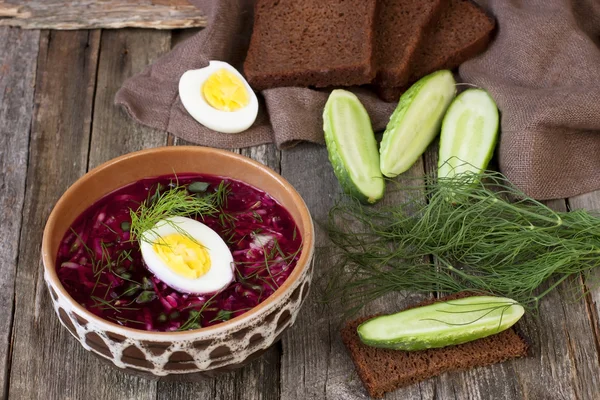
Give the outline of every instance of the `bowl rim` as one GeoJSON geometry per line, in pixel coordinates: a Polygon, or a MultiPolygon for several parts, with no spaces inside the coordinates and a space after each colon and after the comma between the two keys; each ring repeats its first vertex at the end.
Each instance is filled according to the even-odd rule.
{"type": "Polygon", "coordinates": [[[198,146],[164,146],[127,153],[107,161],[89,171],[74,182],[61,196],[54,206],[48,218],[43,232],[42,245],[42,261],[46,278],[57,293],[59,299],[52,302],[59,302],[61,296],[69,303],[71,310],[88,321],[92,321],[103,329],[130,337],[160,339],[178,339],[185,340],[193,337],[215,335],[238,325],[242,325],[256,315],[263,311],[267,311],[279,300],[284,297],[305,270],[311,267],[315,244],[314,237],[314,225],[308,208],[302,197],[290,183],[279,174],[267,166],[248,157],[227,150],[198,146]],[[196,152],[200,155],[205,156],[216,153],[246,164],[257,169],[284,187],[290,194],[294,203],[298,205],[301,220],[304,224],[302,250],[300,257],[292,273],[278,289],[265,300],[245,313],[229,320],[212,326],[183,331],[150,331],[122,326],[97,316],[86,309],[70,296],[58,278],[55,263],[56,255],[50,252],[50,236],[59,218],[59,213],[69,197],[76,193],[79,187],[102,171],[111,168],[128,159],[150,154],[155,154],[159,156],[165,152],[196,152]]]}

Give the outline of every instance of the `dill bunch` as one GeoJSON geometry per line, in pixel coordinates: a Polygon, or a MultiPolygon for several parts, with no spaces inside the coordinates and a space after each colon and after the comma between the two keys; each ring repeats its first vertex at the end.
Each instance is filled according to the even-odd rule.
{"type": "Polygon", "coordinates": [[[366,303],[393,291],[440,292],[478,292],[512,298],[530,309],[537,309],[540,299],[569,277],[588,272],[600,264],[600,218],[586,211],[556,212],[514,188],[501,173],[487,172],[483,174],[464,173],[451,178],[437,180],[430,176],[413,180],[414,184],[390,183],[409,195],[409,200],[399,205],[378,208],[366,207],[350,198],[345,198],[330,210],[327,228],[330,237],[336,249],[337,265],[333,272],[326,295],[328,301],[339,299],[345,303],[354,305],[353,312],[366,303]],[[552,278],[550,286],[542,292],[538,288],[552,278]]]}
{"type": "MultiPolygon", "coordinates": [[[[181,216],[211,216],[215,215],[226,201],[228,192],[228,186],[222,182],[214,192],[199,194],[190,193],[186,186],[177,186],[163,190],[160,184],[153,196],[142,202],[136,210],[130,210],[130,215],[131,221],[130,230],[132,237],[141,240],[149,239],[143,233],[151,230],[159,221],[164,220],[170,217],[181,216]]],[[[187,232],[181,230],[181,234],[188,236],[187,232]]],[[[176,224],[173,224],[176,230],[180,230],[176,224]]]]}

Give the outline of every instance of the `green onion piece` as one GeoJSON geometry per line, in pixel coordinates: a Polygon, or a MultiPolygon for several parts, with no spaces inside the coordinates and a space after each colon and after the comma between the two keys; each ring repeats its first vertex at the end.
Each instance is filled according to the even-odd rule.
{"type": "Polygon", "coordinates": [[[169,315],[170,320],[171,319],[172,320],[177,319],[180,315],[181,314],[177,311],[175,311],[173,312],[169,315]]]}
{"type": "Polygon", "coordinates": [[[167,317],[166,314],[162,313],[158,316],[158,319],[157,317],[158,322],[165,322],[167,321],[167,317]]]}
{"type": "Polygon", "coordinates": [[[135,301],[140,304],[150,302],[157,298],[156,292],[147,290],[142,292],[141,292],[135,301]]]}
{"type": "Polygon", "coordinates": [[[219,310],[216,317],[215,316],[215,320],[227,321],[232,318],[231,317],[233,313],[232,311],[224,310],[219,310]]]}
{"type": "Polygon", "coordinates": [[[130,231],[131,225],[132,224],[128,221],[123,221],[120,225],[120,226],[122,230],[127,232],[130,231]]]}
{"type": "Polygon", "coordinates": [[[206,192],[206,191],[210,185],[209,183],[205,182],[193,182],[187,188],[190,193],[197,193],[206,192]]]}
{"type": "Polygon", "coordinates": [[[143,277],[142,286],[142,287],[144,290],[148,290],[153,289],[154,286],[151,280],[146,277],[143,277]]]}
{"type": "Polygon", "coordinates": [[[132,282],[127,286],[127,288],[123,294],[123,295],[128,297],[132,296],[141,288],[140,285],[132,282]]]}

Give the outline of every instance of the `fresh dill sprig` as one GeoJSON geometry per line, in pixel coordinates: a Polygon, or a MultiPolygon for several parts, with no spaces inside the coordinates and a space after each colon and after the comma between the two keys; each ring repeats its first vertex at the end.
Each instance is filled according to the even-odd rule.
{"type": "Polygon", "coordinates": [[[330,277],[326,300],[341,300],[355,311],[368,302],[391,292],[406,290],[425,293],[438,291],[454,293],[472,291],[512,298],[529,309],[537,309],[540,299],[570,277],[585,274],[600,265],[600,218],[587,211],[558,212],[516,190],[501,173],[487,172],[480,175],[464,173],[452,178],[437,180],[430,176],[415,178],[412,184],[389,183],[410,196],[403,204],[377,208],[364,206],[350,198],[345,198],[330,210],[328,232],[337,252],[337,266],[330,277]],[[543,291],[538,288],[547,281],[550,287],[543,291]]]}
{"type": "MultiPolygon", "coordinates": [[[[178,216],[200,217],[215,215],[227,197],[228,190],[227,185],[222,182],[215,192],[200,196],[192,194],[183,186],[177,186],[171,189],[160,192],[158,188],[152,197],[145,201],[135,210],[130,210],[131,225],[130,230],[133,237],[142,240],[150,240],[153,242],[152,238],[145,237],[144,232],[148,232],[159,222],[168,218],[178,216]]],[[[175,229],[183,235],[189,236],[189,234],[179,228],[176,224],[172,224],[175,229]]]]}

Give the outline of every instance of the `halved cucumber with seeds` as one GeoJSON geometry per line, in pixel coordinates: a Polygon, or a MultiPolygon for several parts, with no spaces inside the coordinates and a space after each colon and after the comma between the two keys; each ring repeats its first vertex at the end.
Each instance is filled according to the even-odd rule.
{"type": "Polygon", "coordinates": [[[324,134],[330,160],[337,178],[346,193],[365,203],[374,203],[383,197],[385,187],[385,183],[379,169],[379,155],[376,141],[368,113],[357,97],[349,91],[339,89],[332,91],[325,106],[323,115],[324,125],[324,134]]]}
{"type": "Polygon", "coordinates": [[[468,89],[456,97],[449,107],[442,124],[438,165],[438,177],[445,178],[450,178],[460,173],[467,172],[479,173],[485,170],[493,154],[498,137],[499,123],[499,116],[497,107],[491,96],[484,89],[468,89]]]}
{"type": "Polygon", "coordinates": [[[447,70],[440,70],[424,77],[411,86],[401,97],[398,105],[392,115],[384,133],[380,150],[381,157],[380,162],[381,171],[385,176],[394,177],[408,170],[425,151],[440,130],[442,119],[456,93],[455,82],[451,72],[447,70]]]}
{"type": "Polygon", "coordinates": [[[362,342],[370,346],[410,351],[437,348],[464,343],[495,334],[507,329],[516,323],[524,315],[524,308],[515,301],[508,298],[488,296],[473,296],[460,299],[444,301],[425,306],[407,310],[394,314],[376,317],[365,322],[358,326],[357,331],[362,342]]]}

